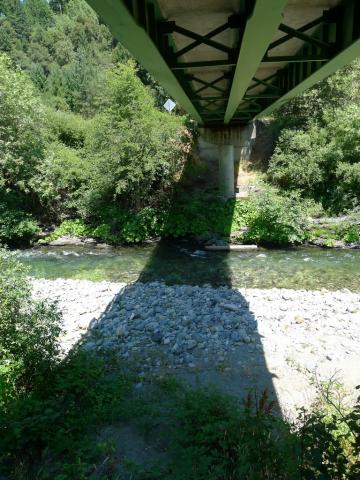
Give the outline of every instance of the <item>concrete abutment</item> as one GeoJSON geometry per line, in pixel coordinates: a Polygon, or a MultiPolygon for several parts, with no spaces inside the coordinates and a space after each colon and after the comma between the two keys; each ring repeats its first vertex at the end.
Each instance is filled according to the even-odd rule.
{"type": "Polygon", "coordinates": [[[238,126],[211,128],[208,127],[200,129],[200,137],[198,143],[198,153],[200,158],[207,166],[209,171],[209,175],[216,184],[225,198],[238,197],[246,197],[251,189],[257,172],[265,169],[273,150],[273,137],[269,125],[264,122],[256,121],[244,126],[238,126]]]}

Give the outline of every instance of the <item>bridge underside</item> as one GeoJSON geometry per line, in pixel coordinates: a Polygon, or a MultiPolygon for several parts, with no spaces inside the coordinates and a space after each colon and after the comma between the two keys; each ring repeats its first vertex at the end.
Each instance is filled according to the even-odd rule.
{"type": "Polygon", "coordinates": [[[360,1],[355,0],[121,0],[87,0],[109,27],[113,34],[155,78],[181,106],[193,116],[201,125],[218,127],[225,124],[236,125],[246,124],[253,119],[271,113],[271,111],[348,63],[360,55],[360,1]]]}

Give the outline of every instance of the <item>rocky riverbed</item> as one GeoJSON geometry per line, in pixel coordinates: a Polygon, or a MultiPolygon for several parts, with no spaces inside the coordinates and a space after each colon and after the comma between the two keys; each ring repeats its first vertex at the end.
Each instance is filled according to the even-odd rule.
{"type": "Polygon", "coordinates": [[[360,383],[360,294],[344,290],[333,292],[278,289],[241,289],[222,287],[176,285],[168,286],[157,282],[128,284],[69,280],[37,280],[33,279],[34,296],[56,300],[63,315],[65,332],[61,339],[65,351],[80,343],[84,349],[107,352],[113,350],[145,377],[150,374],[175,373],[194,383],[213,384],[231,393],[243,396],[249,388],[261,389],[268,387],[278,399],[283,411],[309,403],[314,395],[313,376],[326,380],[334,374],[350,388],[360,383]]]}

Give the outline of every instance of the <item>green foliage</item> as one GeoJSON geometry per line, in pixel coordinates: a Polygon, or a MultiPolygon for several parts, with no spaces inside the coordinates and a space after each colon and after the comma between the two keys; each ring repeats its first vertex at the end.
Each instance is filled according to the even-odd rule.
{"type": "Polygon", "coordinates": [[[72,220],[66,220],[61,223],[54,231],[44,239],[38,243],[46,243],[61,237],[63,236],[84,237],[90,236],[92,234],[92,230],[90,226],[86,225],[81,219],[76,219],[72,220]]]}
{"type": "Polygon", "coordinates": [[[314,123],[323,128],[327,124],[326,117],[329,112],[338,113],[344,108],[358,103],[360,99],[359,81],[360,75],[360,60],[358,59],[352,63],[344,67],[310,89],[285,104],[275,113],[276,127],[279,131],[285,128],[306,130],[314,124],[314,123]]]}
{"type": "Polygon", "coordinates": [[[273,189],[266,189],[254,198],[254,213],[250,218],[248,224],[248,231],[245,236],[247,240],[273,245],[281,245],[302,243],[305,238],[305,230],[307,225],[307,221],[302,208],[299,196],[294,194],[287,196],[281,196],[273,189]]]}
{"type": "Polygon", "coordinates": [[[137,243],[159,236],[166,237],[199,236],[211,233],[217,233],[221,235],[228,236],[232,231],[236,231],[245,226],[253,214],[254,206],[252,202],[246,202],[231,200],[224,202],[216,197],[213,193],[202,192],[194,195],[190,202],[187,197],[181,195],[175,199],[171,205],[167,202],[157,207],[146,207],[135,212],[115,207],[109,207],[102,210],[101,214],[91,223],[86,223],[81,220],[66,220],[49,236],[43,241],[50,241],[65,235],[76,236],[90,236],[102,241],[112,244],[131,243],[137,243]]]}
{"type": "Polygon", "coordinates": [[[52,9],[46,0],[28,0],[24,2],[16,1],[12,2],[4,1],[0,3],[0,17],[3,40],[0,44],[0,50],[4,51],[29,74],[35,85],[42,91],[49,102],[55,106],[87,115],[93,114],[101,101],[99,84],[103,75],[103,71],[111,67],[113,62],[112,53],[113,48],[111,35],[107,27],[101,24],[92,9],[82,0],[71,0],[67,2],[56,2],[52,9]]]}
{"type": "Polygon", "coordinates": [[[47,375],[56,362],[59,351],[57,340],[60,332],[60,318],[55,306],[44,301],[36,301],[31,299],[31,288],[26,276],[26,271],[17,260],[13,254],[1,248],[0,253],[0,405],[7,401],[9,397],[15,396],[24,391],[28,391],[39,379],[47,375]]]}
{"type": "Polygon", "coordinates": [[[161,192],[171,187],[185,160],[182,142],[184,135],[184,118],[161,112],[155,108],[153,98],[147,89],[136,76],[134,64],[128,63],[119,66],[108,74],[105,94],[106,107],[94,120],[87,140],[86,153],[92,160],[92,174],[83,197],[83,215],[88,216],[95,210],[124,198],[129,206],[134,206],[153,203],[151,195],[155,192],[157,196],[161,196],[161,192]]]}
{"type": "Polygon", "coordinates": [[[248,242],[252,242],[275,245],[282,245],[300,243],[305,239],[306,217],[307,211],[314,209],[313,205],[305,204],[306,208],[302,206],[298,195],[294,194],[287,197],[280,196],[275,190],[267,188],[264,192],[247,201],[232,199],[225,202],[216,195],[213,191],[194,193],[191,201],[183,194],[178,195],[170,205],[168,201],[157,207],[145,207],[136,212],[115,207],[109,207],[102,210],[101,214],[90,223],[85,223],[80,220],[66,220],[49,236],[44,241],[51,241],[64,235],[83,236],[90,236],[109,244],[139,243],[153,237],[180,237],[191,236],[200,237],[218,234],[227,238],[232,232],[237,232],[244,227],[249,227],[248,232],[241,238],[248,242]]]}
{"type": "Polygon", "coordinates": [[[170,466],[170,472],[167,478],[171,478],[179,480],[189,478],[189,471],[193,480],[208,479],[214,480],[223,479],[290,479],[294,471],[294,455],[290,430],[282,421],[271,414],[272,403],[267,402],[265,393],[256,408],[251,408],[251,401],[247,401],[245,408],[241,408],[235,400],[219,394],[210,393],[204,390],[188,391],[180,403],[176,414],[178,423],[174,456],[174,464],[170,466]]]}
{"type": "Polygon", "coordinates": [[[354,225],[350,225],[346,227],[348,228],[343,229],[342,232],[342,238],[345,242],[350,243],[360,242],[360,229],[358,226],[354,225]]]}
{"type": "Polygon", "coordinates": [[[358,206],[360,197],[360,110],[358,105],[360,97],[360,61],[356,62],[337,73],[282,108],[277,115],[277,127],[280,131],[274,154],[271,159],[268,173],[271,181],[285,190],[299,190],[304,197],[309,197],[322,202],[323,206],[332,213],[340,213],[358,206]]]}
{"type": "MultiPolygon", "coordinates": [[[[18,205],[41,217],[42,222],[59,222],[70,217],[82,217],[96,226],[96,235],[114,243],[121,241],[136,242],[156,234],[159,229],[154,218],[158,213],[152,213],[152,205],[158,203],[171,192],[174,181],[178,179],[189,150],[192,138],[190,131],[185,129],[184,118],[160,112],[150,91],[140,81],[133,63],[127,61],[129,57],[117,45],[115,57],[128,62],[113,69],[111,36],[87,4],[81,0],[58,3],[51,9],[45,0],[29,0],[12,6],[4,2],[0,4],[1,20],[14,30],[17,43],[8,52],[28,74],[43,95],[44,107],[28,76],[15,68],[8,58],[2,55],[0,59],[0,76],[2,92],[0,104],[3,113],[0,122],[0,194],[11,192],[19,197],[18,205]],[[102,221],[98,221],[98,212],[104,208],[127,209],[126,217],[121,223],[122,235],[102,221]],[[96,114],[91,120],[83,116],[96,114]]],[[[18,237],[29,237],[34,230],[25,214],[15,212],[17,206],[6,212],[1,238],[9,242],[18,237]]]]}
{"type": "Polygon", "coordinates": [[[325,156],[328,151],[327,139],[325,130],[315,126],[307,131],[297,130],[283,130],[279,138],[273,155],[269,165],[268,174],[272,182],[278,185],[285,190],[294,189],[315,197],[325,195],[327,187],[326,181],[325,156]]]}
{"type": "Polygon", "coordinates": [[[347,243],[356,243],[360,241],[360,229],[358,225],[354,224],[345,221],[334,225],[315,225],[310,227],[307,232],[307,239],[312,240],[317,238],[321,238],[329,242],[328,243],[327,246],[332,246],[336,240],[341,240],[347,243]]]}
{"type": "Polygon", "coordinates": [[[30,182],[31,187],[36,195],[41,206],[45,211],[49,217],[57,221],[67,217],[78,213],[78,204],[81,197],[81,191],[88,179],[88,175],[90,166],[87,160],[81,157],[79,150],[66,146],[61,143],[56,142],[48,144],[45,154],[44,159],[39,167],[35,169],[33,176],[30,182]]]}
{"type": "Polygon", "coordinates": [[[96,462],[111,451],[111,446],[94,437],[91,426],[120,419],[124,414],[124,396],[132,376],[125,377],[114,359],[106,364],[101,358],[78,351],[70,354],[45,381],[37,383],[30,395],[16,399],[7,405],[7,409],[0,412],[0,473],[13,474],[12,478],[38,478],[42,480],[67,480],[91,478],[96,468],[96,462]],[[117,376],[112,375],[112,371],[116,367],[117,376]]]}
{"type": "Polygon", "coordinates": [[[10,60],[5,56],[0,54],[0,108],[1,112],[0,121],[0,188],[8,191],[17,190],[27,192],[29,188],[29,181],[36,166],[42,158],[45,138],[43,124],[43,108],[29,79],[20,72],[11,68],[10,60]]]}
{"type": "Polygon", "coordinates": [[[354,406],[350,406],[346,401],[342,386],[332,380],[317,385],[318,395],[317,401],[311,411],[301,410],[298,421],[300,426],[297,433],[302,446],[300,453],[300,468],[301,478],[311,480],[315,479],[334,480],[355,480],[360,475],[360,396],[354,406]]]}
{"type": "Polygon", "coordinates": [[[89,128],[89,121],[80,115],[64,111],[48,109],[47,112],[47,121],[51,130],[51,133],[54,138],[54,140],[59,142],[70,148],[79,149],[84,146],[87,132],[89,128]]]}
{"type": "Polygon", "coordinates": [[[283,419],[274,410],[275,406],[265,390],[259,397],[251,394],[241,403],[235,398],[209,390],[192,388],[166,377],[160,381],[144,382],[142,391],[134,393],[133,385],[138,379],[130,374],[114,355],[108,353],[106,358],[77,349],[53,369],[50,375],[35,384],[31,392],[8,401],[0,413],[0,473],[15,480],[25,478],[68,480],[94,478],[104,479],[115,478],[119,470],[133,479],[198,480],[202,479],[287,480],[313,479],[334,480],[356,480],[359,473],[360,398],[354,407],[336,403],[332,393],[308,412],[302,411],[296,424],[283,419]],[[161,464],[147,468],[130,468],[123,455],[123,444],[118,439],[124,425],[140,437],[144,434],[155,452],[163,431],[166,445],[166,455],[161,455],[161,464]]]}
{"type": "Polygon", "coordinates": [[[321,200],[325,207],[336,213],[349,209],[355,208],[359,203],[360,195],[360,109],[357,105],[353,105],[325,116],[327,123],[326,128],[320,128],[314,124],[304,131],[283,130],[270,163],[268,172],[271,180],[284,189],[297,189],[305,196],[309,196],[317,200],[321,200]]]}
{"type": "Polygon", "coordinates": [[[191,200],[187,196],[183,194],[177,198],[170,207],[167,219],[164,225],[164,234],[175,237],[181,236],[192,235],[200,236],[207,233],[217,233],[225,236],[229,235],[232,231],[237,231],[242,227],[246,226],[249,219],[253,211],[253,205],[251,201],[247,202],[231,199],[226,202],[220,199],[216,192],[210,191],[202,191],[193,194],[191,200]]]}
{"type": "Polygon", "coordinates": [[[25,244],[35,236],[40,231],[35,220],[32,216],[18,209],[10,208],[7,204],[0,201],[0,242],[4,244],[14,245],[25,244]]]}

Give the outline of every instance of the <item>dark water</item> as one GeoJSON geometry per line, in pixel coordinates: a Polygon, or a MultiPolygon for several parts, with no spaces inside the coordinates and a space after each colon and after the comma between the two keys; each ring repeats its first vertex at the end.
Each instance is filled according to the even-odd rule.
{"type": "Polygon", "coordinates": [[[360,250],[326,250],[315,248],[307,248],[283,250],[263,250],[244,252],[209,252],[184,244],[164,244],[141,247],[126,247],[108,250],[101,250],[94,248],[84,248],[44,247],[19,252],[20,260],[29,267],[32,276],[52,279],[57,278],[85,279],[97,281],[106,280],[122,282],[158,280],[171,284],[181,283],[201,285],[207,283],[215,286],[224,285],[265,288],[291,288],[318,289],[325,288],[331,290],[347,288],[353,291],[360,291],[360,250]]]}

